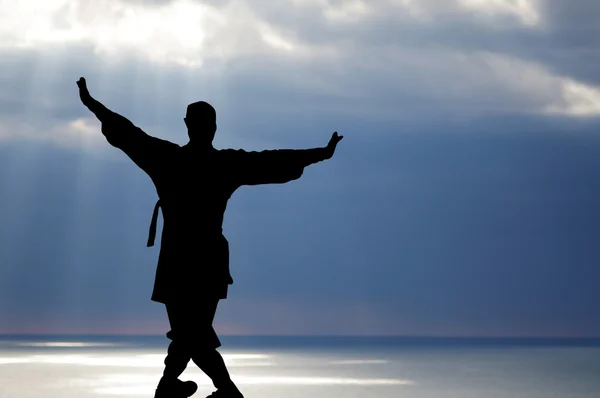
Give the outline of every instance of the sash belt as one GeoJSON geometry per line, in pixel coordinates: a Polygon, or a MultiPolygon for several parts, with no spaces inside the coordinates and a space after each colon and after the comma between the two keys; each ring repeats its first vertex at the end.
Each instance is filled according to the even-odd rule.
{"type": "Polygon", "coordinates": [[[160,198],[155,205],[153,213],[149,231],[149,236],[148,238],[147,247],[152,247],[154,244],[156,233],[159,208],[161,207],[161,203],[160,198]]]}

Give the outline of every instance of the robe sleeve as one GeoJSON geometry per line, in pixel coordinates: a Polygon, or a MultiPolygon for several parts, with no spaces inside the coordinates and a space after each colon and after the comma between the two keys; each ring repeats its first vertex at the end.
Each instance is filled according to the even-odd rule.
{"type": "Polygon", "coordinates": [[[241,150],[235,150],[234,170],[238,185],[282,184],[297,179],[301,177],[306,166],[326,159],[326,153],[324,148],[293,150],[292,149],[266,150],[258,152],[248,152],[241,150]]]}
{"type": "Polygon", "coordinates": [[[115,147],[122,150],[133,162],[153,178],[156,176],[160,162],[162,150],[169,146],[170,142],[151,136],[146,133],[140,128],[136,126],[128,119],[116,113],[111,112],[110,116],[105,118],[102,123],[102,133],[110,144],[115,147]]]}

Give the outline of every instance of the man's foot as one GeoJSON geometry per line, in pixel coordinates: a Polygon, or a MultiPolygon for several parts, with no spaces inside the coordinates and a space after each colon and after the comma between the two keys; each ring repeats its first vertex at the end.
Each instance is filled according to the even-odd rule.
{"type": "Polygon", "coordinates": [[[215,391],[210,395],[205,398],[244,398],[242,394],[237,388],[238,387],[233,386],[232,388],[222,388],[215,391]]]}
{"type": "Polygon", "coordinates": [[[178,379],[172,381],[168,381],[162,378],[155,392],[155,398],[187,398],[194,394],[197,390],[197,384],[192,381],[182,381],[178,379]]]}

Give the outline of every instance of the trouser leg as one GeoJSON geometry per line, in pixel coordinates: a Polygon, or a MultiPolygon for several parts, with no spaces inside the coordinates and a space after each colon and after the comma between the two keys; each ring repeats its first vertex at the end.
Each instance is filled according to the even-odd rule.
{"type": "Polygon", "coordinates": [[[177,333],[181,326],[182,313],[178,309],[167,306],[167,312],[171,326],[171,331],[166,335],[171,341],[164,362],[165,367],[155,393],[155,398],[185,398],[189,397],[195,393],[197,389],[197,384],[191,381],[184,382],[178,379],[180,375],[184,372],[191,358],[193,344],[186,338],[185,334],[177,333]]]}
{"type": "Polygon", "coordinates": [[[163,373],[163,378],[171,380],[177,379],[185,370],[192,356],[192,343],[184,332],[188,317],[187,311],[178,306],[166,305],[167,313],[171,329],[166,335],[171,341],[167,351],[167,355],[164,361],[165,367],[163,373]]]}
{"type": "Polygon", "coordinates": [[[232,382],[224,361],[221,355],[216,349],[206,350],[199,349],[193,352],[192,358],[193,362],[212,380],[214,386],[218,389],[230,387],[234,383],[232,382]]]}
{"type": "Polygon", "coordinates": [[[165,367],[163,373],[163,378],[172,380],[177,379],[185,370],[191,358],[191,353],[188,346],[185,341],[172,340],[168,348],[167,355],[164,361],[165,367]]]}
{"type": "Polygon", "coordinates": [[[193,305],[177,306],[168,305],[167,309],[172,330],[166,335],[172,340],[165,363],[165,377],[178,377],[185,370],[190,359],[211,379],[215,387],[219,390],[225,390],[233,392],[235,396],[242,397],[238,389],[232,381],[222,356],[217,350],[221,343],[212,325],[219,300],[209,298],[193,305]]]}

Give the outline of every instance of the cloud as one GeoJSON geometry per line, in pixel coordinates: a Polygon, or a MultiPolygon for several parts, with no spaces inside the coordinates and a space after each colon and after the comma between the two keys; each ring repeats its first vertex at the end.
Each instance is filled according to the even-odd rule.
{"type": "Polygon", "coordinates": [[[588,116],[598,116],[600,112],[600,87],[591,87],[581,83],[567,79],[561,80],[562,91],[562,95],[559,99],[559,103],[547,107],[546,111],[551,114],[558,114],[583,117],[588,116]]]}
{"type": "Polygon", "coordinates": [[[100,126],[97,120],[89,118],[78,118],[48,126],[44,128],[38,128],[34,125],[24,122],[19,122],[14,120],[0,124],[0,142],[8,140],[17,140],[21,141],[40,140],[49,142],[61,146],[76,150],[89,150],[98,145],[106,141],[100,132],[100,126]]]}
{"type": "Polygon", "coordinates": [[[191,67],[202,67],[205,58],[226,58],[248,54],[262,54],[274,50],[278,51],[301,50],[299,44],[293,44],[271,29],[267,22],[255,18],[249,4],[245,2],[222,3],[217,7],[213,4],[189,0],[153,2],[149,5],[145,2],[114,0],[102,0],[91,2],[75,0],[51,0],[45,1],[30,0],[17,3],[17,7],[7,2],[0,3],[3,17],[0,32],[0,46],[22,48],[38,47],[50,44],[69,44],[88,43],[100,56],[117,57],[139,53],[151,62],[181,65],[191,67]]]}
{"type": "MultiPolygon", "coordinates": [[[[570,33],[570,13],[564,20],[555,12],[557,1],[493,0],[428,1],[388,0],[376,2],[303,0],[253,3],[245,1],[138,1],[104,0],[92,2],[57,0],[39,2],[31,0],[17,3],[0,2],[0,70],[0,114],[4,125],[18,119],[21,131],[40,131],[40,126],[51,126],[39,134],[56,133],[58,142],[85,136],[73,122],[90,116],[77,100],[74,82],[81,74],[87,76],[93,94],[113,109],[131,118],[148,132],[171,140],[182,127],[180,118],[187,103],[202,97],[217,106],[220,130],[239,131],[241,127],[252,132],[252,140],[245,134],[236,136],[245,143],[280,145],[282,138],[269,127],[293,124],[319,130],[339,129],[356,123],[391,122],[399,126],[434,116],[439,119],[457,119],[497,115],[536,115],[540,117],[587,118],[600,116],[598,101],[600,81],[587,65],[580,56],[564,61],[561,39],[570,33]]],[[[591,10],[580,5],[575,7],[577,15],[591,10]]],[[[592,55],[595,44],[583,41],[592,55]]],[[[594,27],[586,24],[585,30],[594,31],[594,27]]],[[[13,136],[4,129],[3,137],[13,136]]]]}
{"type": "Polygon", "coordinates": [[[65,44],[83,42],[90,43],[100,55],[119,56],[126,52],[141,53],[151,61],[158,62],[168,61],[191,66],[202,63],[202,58],[198,54],[202,48],[204,37],[202,26],[215,22],[215,17],[210,8],[198,3],[187,1],[170,2],[146,8],[145,3],[136,4],[112,0],[103,0],[91,2],[58,0],[38,1],[31,0],[3,6],[3,28],[0,32],[1,43],[5,46],[24,47],[36,47],[54,43],[65,44]]]}
{"type": "Polygon", "coordinates": [[[521,23],[527,26],[536,26],[540,23],[541,15],[540,15],[538,2],[534,0],[457,0],[459,6],[467,10],[493,17],[499,15],[509,15],[517,17],[521,23]]]}

